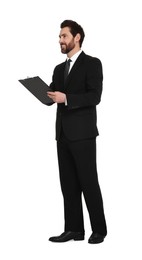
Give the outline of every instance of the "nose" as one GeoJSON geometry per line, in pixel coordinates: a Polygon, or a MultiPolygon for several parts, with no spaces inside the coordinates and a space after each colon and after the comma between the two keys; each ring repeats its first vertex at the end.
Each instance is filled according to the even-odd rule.
{"type": "Polygon", "coordinates": [[[60,45],[62,43],[62,39],[60,37],[59,42],[60,45]]]}

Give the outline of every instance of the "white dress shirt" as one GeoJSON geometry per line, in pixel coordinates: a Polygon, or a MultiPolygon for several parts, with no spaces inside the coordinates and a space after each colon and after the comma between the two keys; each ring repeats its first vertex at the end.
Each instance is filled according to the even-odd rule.
{"type": "Polygon", "coordinates": [[[66,60],[71,59],[69,73],[72,68],[79,55],[81,54],[82,50],[80,50],[76,53],[72,56],[73,57],[67,58],[68,59],[66,60]]]}

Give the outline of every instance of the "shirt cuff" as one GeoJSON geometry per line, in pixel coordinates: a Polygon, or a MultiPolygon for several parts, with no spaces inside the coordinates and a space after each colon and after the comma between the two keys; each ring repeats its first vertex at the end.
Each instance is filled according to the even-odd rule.
{"type": "Polygon", "coordinates": [[[65,99],[65,106],[69,105],[67,103],[67,96],[65,99]]]}

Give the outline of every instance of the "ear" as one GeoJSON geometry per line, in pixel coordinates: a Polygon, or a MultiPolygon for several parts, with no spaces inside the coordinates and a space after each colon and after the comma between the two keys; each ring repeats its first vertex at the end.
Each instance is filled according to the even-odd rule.
{"type": "Polygon", "coordinates": [[[79,42],[81,37],[79,33],[77,33],[77,35],[75,37],[75,41],[78,42],[79,42]]]}

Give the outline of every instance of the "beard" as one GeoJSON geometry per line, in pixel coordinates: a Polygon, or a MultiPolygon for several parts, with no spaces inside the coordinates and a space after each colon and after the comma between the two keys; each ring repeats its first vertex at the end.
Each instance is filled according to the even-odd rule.
{"type": "Polygon", "coordinates": [[[63,44],[59,45],[61,46],[61,52],[64,54],[68,54],[73,48],[74,50],[75,45],[73,40],[68,44],[63,44]]]}

